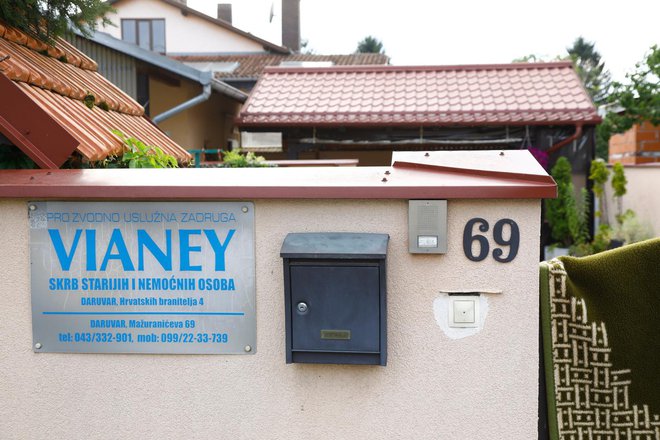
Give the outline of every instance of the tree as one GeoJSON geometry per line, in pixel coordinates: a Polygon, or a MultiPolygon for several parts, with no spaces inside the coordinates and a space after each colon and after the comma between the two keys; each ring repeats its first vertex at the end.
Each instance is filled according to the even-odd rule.
{"type": "Polygon", "coordinates": [[[650,50],[644,61],[636,64],[636,70],[631,74],[626,74],[627,84],[613,82],[613,91],[607,101],[617,109],[607,113],[602,125],[607,137],[612,134],[621,133],[629,129],[635,124],[640,124],[647,121],[654,125],[660,125],[660,48],[655,44],[650,50]]]}
{"type": "Polygon", "coordinates": [[[385,54],[385,51],[382,42],[376,38],[371,36],[368,36],[361,40],[358,44],[356,51],[356,53],[370,53],[385,54]]]}
{"type": "Polygon", "coordinates": [[[99,18],[104,25],[112,23],[104,16],[109,12],[113,11],[112,7],[103,0],[0,0],[0,20],[25,32],[43,41],[50,42],[53,38],[64,35],[71,26],[88,36],[96,27],[99,18]]]}
{"type": "Polygon", "coordinates": [[[600,53],[595,49],[595,43],[589,42],[580,36],[574,42],[572,46],[566,49],[570,58],[574,64],[576,72],[580,78],[588,94],[596,105],[606,104],[611,85],[611,76],[608,70],[605,69],[605,64],[602,62],[600,53]]]}

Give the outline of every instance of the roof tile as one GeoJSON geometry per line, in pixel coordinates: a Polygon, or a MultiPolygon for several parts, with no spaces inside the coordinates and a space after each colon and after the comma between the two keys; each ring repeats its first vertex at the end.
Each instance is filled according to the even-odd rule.
{"type": "Polygon", "coordinates": [[[550,124],[595,123],[599,121],[596,110],[569,62],[496,65],[399,67],[395,66],[360,66],[321,68],[268,68],[257,84],[250,99],[243,107],[238,122],[242,127],[317,125],[398,125],[550,124]]]}
{"type": "MultiPolygon", "coordinates": [[[[98,73],[96,63],[62,39],[55,39],[55,46],[45,46],[48,55],[44,55],[44,44],[16,29],[0,23],[0,64],[0,72],[13,82],[27,98],[35,103],[79,142],[77,150],[89,160],[96,161],[121,151],[123,147],[122,141],[111,131],[116,128],[129,136],[135,136],[147,144],[158,145],[164,152],[173,156],[180,162],[188,162],[192,156],[170,139],[143,115],[144,109],[129,96],[98,73]],[[95,106],[88,108],[82,100],[93,94],[95,106]],[[101,108],[107,104],[107,111],[101,108]]],[[[12,82],[8,80],[7,87],[11,87],[12,82]]]]}

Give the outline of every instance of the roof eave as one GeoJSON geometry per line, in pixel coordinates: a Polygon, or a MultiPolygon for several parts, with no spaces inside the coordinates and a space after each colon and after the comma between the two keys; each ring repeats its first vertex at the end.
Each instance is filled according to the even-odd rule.
{"type": "Polygon", "coordinates": [[[437,122],[433,121],[411,122],[390,122],[386,121],[380,122],[339,122],[315,121],[293,122],[270,122],[250,121],[240,117],[235,120],[236,126],[241,129],[255,128],[274,129],[307,128],[319,127],[326,128],[374,128],[391,127],[416,129],[422,127],[463,127],[486,126],[553,126],[596,125],[602,121],[601,117],[582,120],[545,120],[491,121],[457,122],[437,122]]]}
{"type": "Polygon", "coordinates": [[[185,64],[154,52],[143,49],[133,44],[118,39],[108,34],[101,32],[95,32],[88,38],[78,31],[74,29],[75,33],[82,38],[87,38],[96,43],[172,73],[182,77],[196,82],[203,86],[211,84],[214,90],[240,102],[245,102],[247,99],[247,94],[218,79],[214,78],[213,72],[201,71],[185,64]]]}

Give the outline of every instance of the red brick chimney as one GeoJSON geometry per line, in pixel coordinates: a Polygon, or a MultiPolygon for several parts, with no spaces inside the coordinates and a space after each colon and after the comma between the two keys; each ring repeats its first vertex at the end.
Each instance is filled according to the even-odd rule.
{"type": "Polygon", "coordinates": [[[300,52],[300,0],[282,0],[282,45],[290,49],[294,52],[300,52]]]}

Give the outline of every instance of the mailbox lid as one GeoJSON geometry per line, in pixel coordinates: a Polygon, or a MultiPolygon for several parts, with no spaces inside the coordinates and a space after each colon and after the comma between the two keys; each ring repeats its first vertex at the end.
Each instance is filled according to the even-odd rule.
{"type": "Polygon", "coordinates": [[[385,259],[387,251],[387,246],[390,236],[386,234],[362,233],[289,233],[284,241],[279,255],[284,258],[322,259],[322,258],[339,259],[385,259]]]}
{"type": "Polygon", "coordinates": [[[292,325],[293,334],[292,343],[292,350],[300,350],[377,353],[380,349],[380,269],[378,264],[361,266],[313,265],[291,265],[292,325]],[[303,302],[309,306],[305,313],[301,313],[296,309],[299,302],[303,302]]]}

